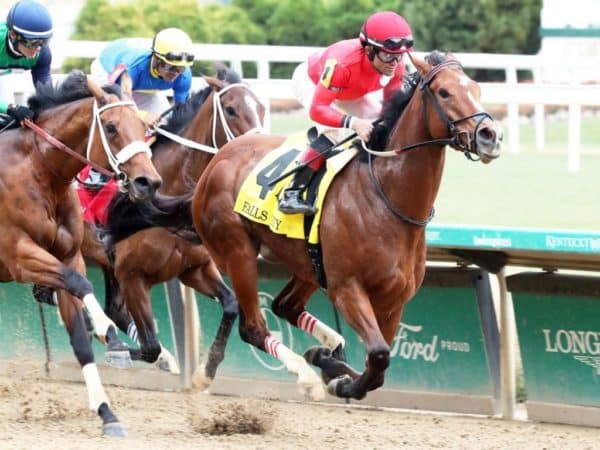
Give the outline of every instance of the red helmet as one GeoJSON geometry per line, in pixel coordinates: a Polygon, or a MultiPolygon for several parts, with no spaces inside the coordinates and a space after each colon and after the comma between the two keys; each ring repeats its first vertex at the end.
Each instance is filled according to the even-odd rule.
{"type": "Polygon", "coordinates": [[[390,53],[403,53],[411,49],[414,43],[410,26],[403,17],[391,11],[382,11],[369,16],[362,26],[359,36],[360,41],[363,46],[370,45],[390,53]]]}

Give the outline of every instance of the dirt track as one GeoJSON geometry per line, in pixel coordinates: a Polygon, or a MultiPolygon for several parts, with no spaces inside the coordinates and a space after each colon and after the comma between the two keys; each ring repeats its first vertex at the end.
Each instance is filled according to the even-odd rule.
{"type": "Polygon", "coordinates": [[[402,412],[388,410],[329,406],[243,399],[194,393],[153,392],[113,387],[106,388],[116,412],[130,434],[124,441],[112,442],[100,437],[100,420],[87,409],[87,395],[83,384],[62,382],[42,381],[36,378],[16,379],[0,375],[0,448],[41,449],[73,449],[104,448],[108,445],[130,449],[170,449],[212,448],[219,449],[274,448],[279,449],[305,448],[334,449],[346,448],[375,449],[388,448],[421,449],[437,448],[450,449],[600,449],[600,429],[510,421],[490,418],[402,412]]]}

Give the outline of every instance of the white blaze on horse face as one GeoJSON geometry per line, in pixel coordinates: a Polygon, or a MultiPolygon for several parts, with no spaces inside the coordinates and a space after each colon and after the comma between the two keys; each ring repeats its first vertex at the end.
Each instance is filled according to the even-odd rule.
{"type": "Polygon", "coordinates": [[[244,98],[245,103],[254,114],[255,123],[257,124],[257,127],[250,131],[255,131],[262,128],[262,124],[258,113],[258,102],[253,98],[249,95],[245,95],[244,98]]]}
{"type": "MultiPolygon", "coordinates": [[[[474,107],[478,112],[482,112],[485,110],[484,109],[480,102],[476,99],[475,98],[470,90],[468,90],[467,97],[474,107]]],[[[459,81],[460,86],[464,87],[468,89],[469,85],[470,85],[471,79],[467,77],[467,76],[463,74],[460,78],[459,81]]]]}

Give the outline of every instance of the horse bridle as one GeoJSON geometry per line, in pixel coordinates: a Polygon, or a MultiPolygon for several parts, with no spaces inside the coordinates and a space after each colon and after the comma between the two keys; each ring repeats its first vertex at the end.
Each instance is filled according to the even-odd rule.
{"type": "MultiPolygon", "coordinates": [[[[243,83],[234,83],[224,87],[219,91],[215,91],[213,95],[213,104],[212,137],[212,147],[187,139],[163,129],[164,128],[157,127],[153,130],[173,141],[191,149],[205,152],[215,154],[218,150],[216,139],[217,127],[217,123],[216,116],[221,119],[221,123],[227,142],[229,142],[237,136],[232,132],[228,123],[223,110],[223,106],[221,102],[221,96],[233,87],[241,87],[249,89],[247,85],[243,83]]],[[[243,134],[256,133],[262,133],[263,127],[254,127],[243,134]]]]}
{"type": "Polygon", "coordinates": [[[101,142],[109,163],[117,179],[117,183],[120,191],[126,192],[129,181],[126,173],[120,170],[119,166],[125,163],[139,153],[144,153],[150,158],[152,154],[150,148],[147,143],[141,140],[137,140],[129,143],[115,154],[112,153],[101,121],[100,114],[105,111],[112,108],[126,106],[138,109],[133,101],[121,101],[107,104],[99,108],[95,99],[93,105],[92,122],[86,152],[86,159],[91,162],[91,150],[93,142],[95,128],[98,127],[101,142]]]}
{"type": "MultiPolygon", "coordinates": [[[[440,71],[450,66],[458,66],[462,71],[462,66],[458,60],[448,60],[434,67],[419,84],[419,88],[426,94],[437,113],[439,117],[445,124],[452,137],[448,139],[447,145],[449,145],[462,150],[466,158],[472,161],[480,161],[472,156],[473,151],[478,154],[480,154],[476,145],[476,137],[482,123],[486,118],[493,120],[490,114],[484,111],[477,112],[467,116],[451,121],[447,114],[443,111],[429,86],[431,82],[440,71]],[[461,131],[455,126],[459,123],[476,117],[480,117],[477,122],[473,133],[467,130],[461,131]],[[461,136],[465,136],[466,140],[461,139],[461,136]]],[[[427,103],[428,102],[424,101],[423,112],[423,122],[426,123],[427,103]]]]}
{"type": "MultiPolygon", "coordinates": [[[[106,176],[116,179],[120,190],[125,192],[128,182],[127,174],[120,170],[119,165],[123,164],[139,153],[146,153],[150,158],[151,154],[150,149],[146,143],[140,140],[131,142],[121,149],[116,155],[111,152],[109,144],[104,132],[104,128],[101,123],[100,114],[106,110],[111,108],[124,106],[136,108],[135,103],[128,101],[121,101],[105,105],[99,109],[96,99],[93,104],[92,121],[85,158],[48,133],[43,129],[28,119],[23,120],[23,124],[57,148],[84,163],[91,166],[97,171],[106,176]],[[96,126],[98,126],[99,132],[105,153],[113,172],[107,170],[90,159],[91,148],[96,126]]],[[[46,164],[42,154],[43,164],[57,176],[59,175],[46,164]]]]}
{"type": "Polygon", "coordinates": [[[419,84],[419,89],[424,92],[423,101],[423,123],[427,123],[427,99],[429,99],[439,117],[445,124],[451,136],[450,138],[434,139],[404,146],[398,149],[387,151],[377,151],[368,149],[361,140],[362,148],[368,153],[369,173],[377,192],[388,209],[397,217],[403,221],[416,226],[425,226],[434,218],[435,210],[433,206],[427,217],[423,220],[415,219],[400,213],[386,196],[381,185],[374,174],[372,159],[372,155],[387,157],[396,156],[404,152],[431,145],[442,146],[450,145],[461,150],[470,161],[480,161],[472,157],[473,150],[479,154],[476,145],[476,139],[477,133],[482,123],[487,118],[494,120],[487,112],[482,111],[454,120],[450,120],[431,91],[430,84],[437,74],[444,69],[454,65],[462,69],[460,62],[456,60],[448,60],[435,66],[419,84]],[[466,131],[461,131],[455,126],[460,122],[481,116],[480,117],[473,133],[466,131]],[[466,135],[466,142],[461,138],[466,135]]]}

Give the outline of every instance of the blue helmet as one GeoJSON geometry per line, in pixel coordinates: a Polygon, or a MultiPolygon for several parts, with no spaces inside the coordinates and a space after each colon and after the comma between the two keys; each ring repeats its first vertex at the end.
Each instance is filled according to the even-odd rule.
{"type": "Polygon", "coordinates": [[[7,16],[6,22],[9,29],[14,31],[26,39],[48,39],[52,37],[53,31],[52,19],[46,7],[32,0],[20,0],[12,6],[7,16]]]}

